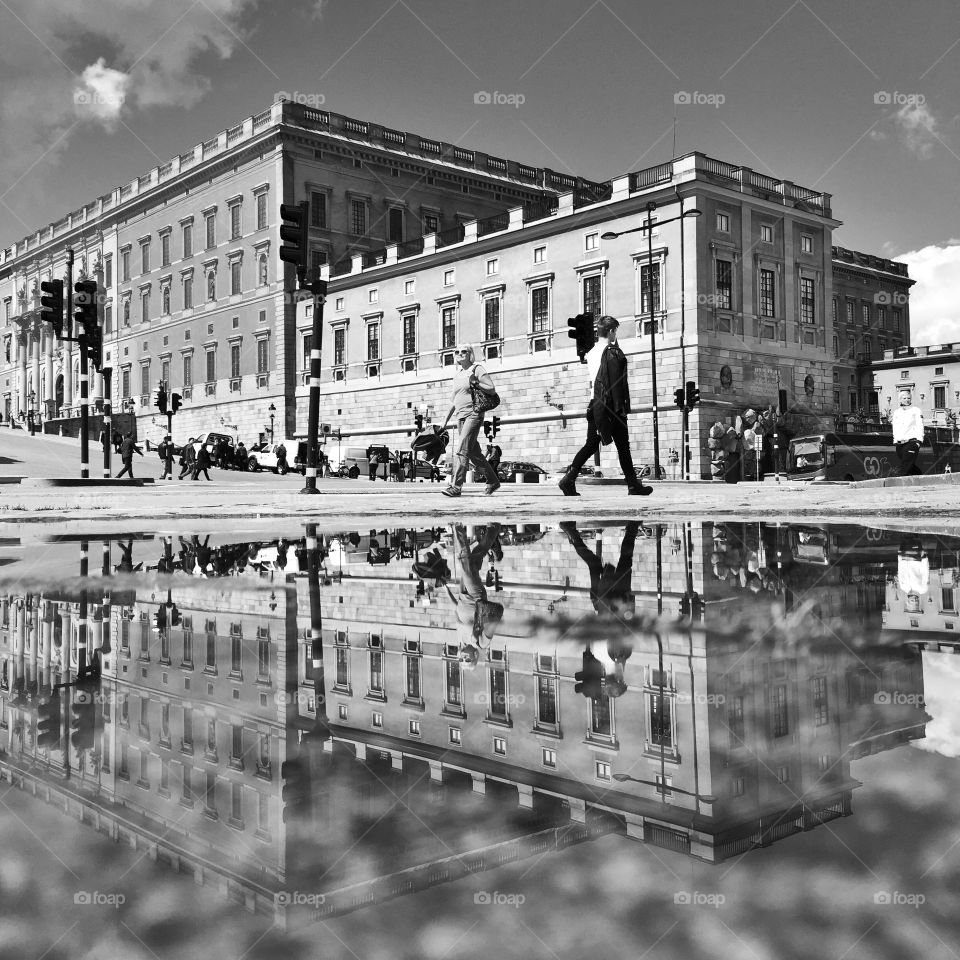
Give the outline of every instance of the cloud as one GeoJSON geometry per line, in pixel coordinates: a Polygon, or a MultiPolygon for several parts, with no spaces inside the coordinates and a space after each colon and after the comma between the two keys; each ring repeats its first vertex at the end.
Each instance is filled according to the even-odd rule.
{"type": "Polygon", "coordinates": [[[915,344],[935,344],[960,341],[960,306],[955,291],[960,288],[960,239],[951,238],[946,244],[929,246],[899,255],[895,259],[908,262],[910,277],[916,281],[910,292],[911,341],[915,344]]]}
{"type": "Polygon", "coordinates": [[[114,129],[125,100],[130,78],[126,73],[106,67],[103,56],[83,71],[80,83],[73,89],[74,104],[78,116],[97,119],[108,129],[114,129]]]}
{"type": "Polygon", "coordinates": [[[938,120],[925,102],[915,100],[904,104],[892,114],[891,119],[897,131],[898,137],[910,151],[921,157],[926,158],[932,154],[934,146],[941,139],[938,127],[938,120]]]}

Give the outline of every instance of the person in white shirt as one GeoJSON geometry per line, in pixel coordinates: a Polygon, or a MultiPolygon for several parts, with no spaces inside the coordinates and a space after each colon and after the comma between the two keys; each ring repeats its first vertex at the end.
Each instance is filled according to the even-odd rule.
{"type": "Polygon", "coordinates": [[[915,464],[924,438],[924,429],[921,411],[912,405],[912,397],[909,390],[902,390],[899,395],[900,406],[892,415],[893,438],[899,462],[898,476],[916,475],[921,472],[915,464]]]}

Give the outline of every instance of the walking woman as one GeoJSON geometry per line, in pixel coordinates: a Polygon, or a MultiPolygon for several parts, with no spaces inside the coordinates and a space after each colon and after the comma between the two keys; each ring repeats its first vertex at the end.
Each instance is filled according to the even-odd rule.
{"type": "Polygon", "coordinates": [[[454,350],[455,361],[459,366],[453,377],[453,400],[441,431],[445,430],[451,418],[455,417],[458,424],[458,445],[455,457],[455,469],[449,486],[442,491],[445,496],[460,497],[470,461],[487,481],[485,495],[492,495],[501,485],[496,472],[484,456],[477,439],[483,422],[484,412],[475,410],[472,387],[488,393],[496,392],[493,381],[483,367],[475,362],[473,348],[469,346],[461,346],[454,350]]]}

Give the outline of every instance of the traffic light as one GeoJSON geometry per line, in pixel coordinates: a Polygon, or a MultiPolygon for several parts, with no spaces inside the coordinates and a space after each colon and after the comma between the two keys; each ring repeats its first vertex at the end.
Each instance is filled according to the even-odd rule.
{"type": "Polygon", "coordinates": [[[295,264],[297,272],[298,286],[302,288],[305,284],[308,255],[308,203],[305,201],[298,204],[281,204],[280,211],[281,222],[280,231],[280,239],[288,245],[280,245],[279,252],[280,259],[295,264]]]}
{"type": "Polygon", "coordinates": [[[423,430],[424,422],[424,416],[420,413],[416,413],[414,416],[414,421],[417,432],[421,432],[423,430]]]}
{"type": "Polygon", "coordinates": [[[697,385],[694,381],[686,381],[686,406],[692,410],[700,401],[700,391],[697,385]]]}
{"type": "Polygon", "coordinates": [[[681,387],[676,389],[674,394],[675,400],[675,404],[678,408],[683,409],[685,405],[685,393],[684,388],[681,387]]]}
{"type": "Polygon", "coordinates": [[[502,591],[503,589],[499,572],[497,569],[492,567],[487,573],[485,579],[485,583],[487,587],[493,587],[496,592],[502,591]]]}
{"type": "Polygon", "coordinates": [[[57,339],[62,339],[64,323],[64,283],[62,279],[41,281],[40,287],[42,292],[41,301],[41,320],[51,323],[57,339]]]}
{"type": "Polygon", "coordinates": [[[499,416],[495,416],[492,418],[491,433],[491,439],[495,439],[500,430],[500,423],[501,421],[499,416]]]}
{"type": "Polygon", "coordinates": [[[73,714],[71,744],[78,753],[93,748],[95,731],[95,712],[94,691],[88,685],[76,687],[72,709],[73,714]]]}
{"type": "Polygon", "coordinates": [[[158,609],[154,617],[154,632],[163,633],[167,626],[167,609],[165,605],[161,604],[158,609]]]}
{"type": "Polygon", "coordinates": [[[176,414],[180,408],[182,401],[182,396],[178,393],[170,393],[170,413],[176,414]]]}
{"type": "Polygon", "coordinates": [[[778,412],[782,414],[786,413],[788,405],[787,391],[781,388],[778,392],[778,412]]]}
{"type": "Polygon", "coordinates": [[[95,370],[101,371],[103,366],[103,340],[102,329],[99,323],[95,323],[88,329],[86,338],[87,342],[87,353],[89,361],[95,370]]]}
{"type": "Polygon", "coordinates": [[[86,343],[86,354],[94,368],[98,370],[102,369],[102,331],[98,322],[98,312],[97,308],[98,286],[96,280],[79,280],[74,286],[76,309],[74,315],[74,319],[78,326],[78,332],[82,332],[86,343]]]}
{"type": "Polygon", "coordinates": [[[179,626],[182,621],[182,616],[176,604],[170,604],[168,621],[171,626],[179,626]]]}
{"type": "Polygon", "coordinates": [[[165,387],[160,387],[157,391],[155,403],[154,405],[157,407],[161,414],[166,415],[168,411],[167,398],[167,392],[165,387]]]}
{"type": "Polygon", "coordinates": [[[585,356],[595,344],[596,340],[593,313],[584,313],[568,319],[568,336],[575,340],[578,357],[582,363],[586,363],[585,356]]]}
{"type": "Polygon", "coordinates": [[[579,693],[588,698],[596,698],[602,695],[604,672],[602,664],[589,650],[585,650],[582,656],[582,669],[574,673],[575,685],[575,692],[579,693]]]}
{"type": "Polygon", "coordinates": [[[62,725],[62,703],[59,691],[54,691],[50,696],[41,700],[39,707],[40,716],[38,726],[37,746],[57,750],[62,747],[63,730],[62,725]]]}

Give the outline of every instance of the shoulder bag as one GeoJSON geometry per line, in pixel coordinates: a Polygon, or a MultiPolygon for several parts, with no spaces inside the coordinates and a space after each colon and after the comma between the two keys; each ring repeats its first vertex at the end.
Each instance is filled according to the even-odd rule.
{"type": "Polygon", "coordinates": [[[469,385],[472,401],[473,412],[481,414],[500,406],[500,398],[496,390],[487,390],[480,386],[475,372],[473,372],[470,378],[469,385]]]}

